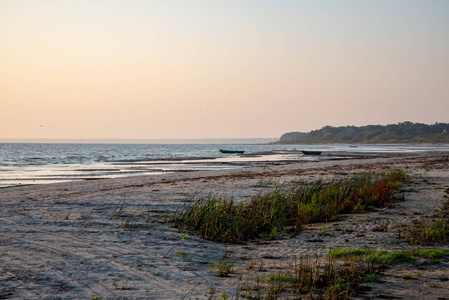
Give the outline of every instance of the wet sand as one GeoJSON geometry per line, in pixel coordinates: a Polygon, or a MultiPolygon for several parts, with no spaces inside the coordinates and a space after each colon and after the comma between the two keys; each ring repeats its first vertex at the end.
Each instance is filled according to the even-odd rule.
{"type": "MultiPolygon", "coordinates": [[[[276,272],[299,257],[319,252],[326,253],[333,247],[368,247],[379,250],[410,250],[417,247],[397,238],[400,225],[411,224],[411,217],[436,215],[449,187],[449,163],[438,158],[447,157],[449,153],[409,153],[405,154],[373,154],[355,155],[351,158],[313,161],[308,162],[286,161],[259,163],[239,169],[185,172],[162,175],[4,188],[0,190],[0,298],[13,299],[89,299],[96,296],[105,299],[196,299],[219,298],[223,291],[231,297],[239,293],[238,288],[262,272],[266,274],[276,272]],[[275,182],[287,182],[293,180],[327,178],[371,170],[384,170],[398,168],[408,172],[411,180],[404,186],[405,200],[395,204],[393,208],[344,216],[343,221],[326,224],[327,235],[322,235],[322,224],[310,224],[296,238],[280,233],[279,239],[271,241],[258,240],[242,245],[226,245],[178,232],[169,221],[174,212],[196,193],[226,195],[242,201],[263,190],[272,188],[275,182]],[[234,272],[227,278],[216,277],[207,265],[224,256],[234,263],[234,272]],[[374,227],[388,223],[387,231],[375,231],[374,227]],[[263,267],[252,270],[247,266],[256,264],[263,267]]],[[[439,265],[398,265],[387,269],[381,277],[383,282],[366,284],[365,292],[355,298],[424,299],[449,299],[449,260],[444,258],[439,265]],[[406,272],[414,275],[415,280],[404,280],[400,277],[406,272]]]]}

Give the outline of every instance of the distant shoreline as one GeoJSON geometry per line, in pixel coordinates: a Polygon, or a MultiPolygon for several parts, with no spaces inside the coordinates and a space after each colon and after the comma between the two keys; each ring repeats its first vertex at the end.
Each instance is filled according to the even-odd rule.
{"type": "Polygon", "coordinates": [[[449,123],[437,123],[429,125],[419,123],[415,123],[407,121],[396,124],[380,125],[352,126],[341,126],[337,127],[329,126],[325,126],[320,129],[309,132],[291,132],[283,134],[279,139],[279,143],[288,144],[297,144],[295,143],[310,144],[341,143],[357,144],[360,143],[374,144],[393,143],[449,143],[449,137],[448,133],[449,127],[449,123]]]}

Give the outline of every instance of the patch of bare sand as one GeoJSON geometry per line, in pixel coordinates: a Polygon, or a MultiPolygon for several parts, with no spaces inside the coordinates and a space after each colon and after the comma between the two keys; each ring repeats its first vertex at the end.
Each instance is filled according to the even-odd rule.
{"type": "MultiPolygon", "coordinates": [[[[238,292],[238,286],[243,286],[259,275],[278,272],[302,256],[318,253],[327,253],[331,247],[367,247],[380,250],[411,250],[413,246],[397,238],[400,225],[411,223],[411,217],[436,214],[445,194],[443,188],[449,188],[448,162],[440,161],[429,155],[415,155],[343,160],[327,160],[305,163],[268,164],[235,170],[181,173],[162,176],[101,180],[39,186],[14,187],[0,190],[0,298],[53,299],[65,298],[88,299],[95,296],[105,299],[190,299],[218,298],[223,291],[232,296],[238,292]],[[393,208],[345,216],[341,222],[327,223],[323,235],[323,224],[310,225],[296,237],[289,237],[281,232],[277,241],[254,241],[244,245],[225,245],[177,232],[167,220],[194,193],[210,193],[231,196],[242,201],[264,189],[270,189],[275,182],[286,182],[296,179],[310,179],[337,176],[374,169],[381,169],[400,168],[409,172],[412,180],[405,186],[405,201],[396,204],[393,208]],[[224,256],[234,263],[234,271],[230,277],[218,278],[207,265],[224,256]],[[380,226],[386,230],[382,231],[374,230],[380,226]]],[[[440,264],[415,264],[397,265],[386,270],[380,283],[364,284],[366,291],[355,298],[394,299],[449,299],[448,260],[444,258],[440,264]],[[400,276],[409,272],[414,278],[406,281],[400,276]]]]}

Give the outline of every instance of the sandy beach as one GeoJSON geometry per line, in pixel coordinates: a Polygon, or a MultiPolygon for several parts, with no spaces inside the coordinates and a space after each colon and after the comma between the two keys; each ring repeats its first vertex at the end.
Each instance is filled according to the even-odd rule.
{"type": "MultiPolygon", "coordinates": [[[[449,153],[424,153],[355,155],[351,158],[313,161],[268,162],[238,169],[206,171],[182,172],[157,176],[148,176],[4,188],[0,190],[0,299],[90,299],[94,297],[106,299],[219,299],[224,291],[230,298],[241,297],[241,288],[259,276],[278,272],[299,258],[318,253],[328,253],[331,248],[353,248],[368,247],[375,250],[404,251],[426,247],[413,245],[398,237],[401,226],[412,224],[413,217],[434,217],[449,193],[449,153]],[[402,188],[406,198],[389,208],[342,216],[342,221],[326,223],[326,234],[322,234],[323,223],[309,225],[295,238],[281,232],[275,240],[255,240],[241,245],[225,244],[207,240],[177,230],[170,221],[175,211],[196,194],[224,195],[242,201],[279,183],[300,179],[310,180],[342,176],[372,170],[381,170],[400,169],[405,171],[409,177],[402,188]],[[209,265],[224,257],[233,263],[233,272],[227,277],[217,277],[209,265]],[[384,230],[375,230],[382,225],[384,230]]],[[[353,297],[359,299],[449,299],[449,260],[446,256],[437,265],[426,262],[393,265],[382,272],[380,283],[362,283],[363,289],[353,297]],[[413,280],[401,279],[404,273],[412,274],[413,280]]],[[[280,298],[294,298],[293,295],[280,294],[280,298]]],[[[448,244],[437,246],[448,250],[448,244]]]]}

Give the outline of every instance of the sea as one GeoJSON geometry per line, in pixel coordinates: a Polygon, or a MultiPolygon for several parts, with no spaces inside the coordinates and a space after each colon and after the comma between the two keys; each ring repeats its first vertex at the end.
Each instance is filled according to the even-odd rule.
{"type": "Polygon", "coordinates": [[[449,151],[449,146],[384,145],[380,146],[364,145],[355,146],[345,145],[288,145],[266,144],[126,144],[48,143],[0,143],[0,188],[24,185],[57,183],[61,182],[149,175],[153,176],[182,171],[213,170],[239,168],[260,163],[294,160],[318,160],[323,158],[318,156],[314,157],[303,155],[299,150],[313,150],[329,152],[404,152],[429,151],[449,151]],[[246,151],[242,154],[222,154],[219,149],[246,151]]]}

